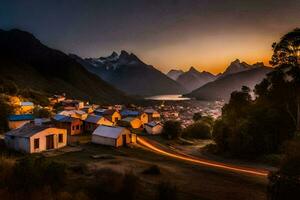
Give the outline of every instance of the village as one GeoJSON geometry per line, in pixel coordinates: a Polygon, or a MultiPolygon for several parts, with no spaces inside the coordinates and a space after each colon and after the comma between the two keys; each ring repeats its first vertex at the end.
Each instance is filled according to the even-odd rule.
{"type": "Polygon", "coordinates": [[[49,98],[50,105],[46,107],[42,107],[31,102],[22,102],[17,97],[13,99],[13,103],[17,106],[15,113],[8,116],[8,123],[10,131],[5,133],[4,138],[6,146],[17,151],[29,153],[36,153],[59,148],[80,143],[83,138],[88,138],[92,143],[117,147],[123,146],[136,143],[136,139],[137,135],[157,135],[161,133],[163,129],[163,123],[168,120],[174,120],[181,121],[184,128],[193,123],[193,117],[194,113],[202,113],[217,118],[220,112],[222,106],[222,102],[216,102],[213,104],[205,104],[205,106],[193,106],[189,104],[182,104],[168,105],[164,102],[145,107],[133,105],[98,105],[78,100],[71,99],[67,99],[65,94],[62,95],[55,95],[49,98]],[[33,113],[35,109],[41,109],[49,111],[50,117],[35,117],[33,113]]]}

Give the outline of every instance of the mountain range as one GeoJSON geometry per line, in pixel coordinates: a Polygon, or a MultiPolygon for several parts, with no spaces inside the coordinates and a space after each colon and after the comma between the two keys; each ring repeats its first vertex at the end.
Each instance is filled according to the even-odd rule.
{"type": "Polygon", "coordinates": [[[46,94],[65,93],[71,97],[82,99],[90,100],[101,103],[124,102],[130,98],[122,92],[88,71],[79,63],[64,53],[60,51],[50,48],[44,45],[30,33],[20,30],[14,29],[9,31],[0,30],[0,84],[7,83],[7,81],[13,82],[21,89],[30,89],[42,92],[46,94]]]}
{"type": "Polygon", "coordinates": [[[85,67],[89,71],[97,75],[112,85],[130,95],[145,96],[149,96],[169,94],[181,94],[187,92],[183,86],[170,78],[152,66],[146,64],[142,61],[135,55],[122,50],[120,54],[113,52],[110,56],[106,57],[92,58],[81,58],[75,55],[70,55],[85,67]]]}
{"type": "Polygon", "coordinates": [[[250,69],[244,70],[234,73],[230,73],[226,75],[221,76],[214,81],[208,83],[184,96],[192,97],[201,100],[222,100],[229,101],[230,95],[233,91],[240,90],[242,86],[247,86],[252,89],[267,76],[265,75],[273,70],[271,67],[262,66],[260,65],[253,65],[250,69]]]}

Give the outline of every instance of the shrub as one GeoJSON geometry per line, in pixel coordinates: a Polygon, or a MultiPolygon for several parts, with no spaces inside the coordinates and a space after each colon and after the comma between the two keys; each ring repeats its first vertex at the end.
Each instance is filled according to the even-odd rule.
{"type": "Polygon", "coordinates": [[[175,139],[179,137],[181,135],[182,131],[181,123],[178,121],[169,120],[164,123],[163,131],[162,132],[162,136],[167,139],[175,139]]]}
{"type": "Polygon", "coordinates": [[[211,127],[208,123],[200,121],[198,121],[184,129],[182,135],[184,138],[188,138],[205,139],[210,139],[211,137],[211,127]]]}

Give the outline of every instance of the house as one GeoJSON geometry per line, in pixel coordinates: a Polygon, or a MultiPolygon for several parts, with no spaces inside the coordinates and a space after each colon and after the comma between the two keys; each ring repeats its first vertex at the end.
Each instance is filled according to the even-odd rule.
{"type": "Polygon", "coordinates": [[[79,100],[65,99],[67,100],[61,101],[63,106],[66,108],[73,108],[78,110],[83,108],[84,106],[84,102],[79,100]]]}
{"type": "Polygon", "coordinates": [[[84,129],[82,120],[81,120],[78,118],[71,117],[69,116],[59,115],[55,115],[53,118],[54,123],[56,127],[65,129],[67,130],[67,134],[71,136],[73,135],[77,135],[83,133],[84,129]]]}
{"type": "Polygon", "coordinates": [[[105,117],[105,118],[115,124],[121,119],[121,114],[117,111],[113,109],[98,109],[94,111],[94,114],[97,115],[105,117]]]}
{"type": "Polygon", "coordinates": [[[105,145],[117,147],[121,146],[125,146],[135,140],[131,138],[134,138],[128,129],[121,127],[112,127],[100,125],[101,126],[98,126],[92,134],[92,143],[105,145]]]}
{"type": "Polygon", "coordinates": [[[153,121],[152,122],[144,124],[144,127],[147,133],[150,134],[157,135],[155,134],[160,134],[162,132],[163,128],[163,127],[160,123],[153,121]]]}
{"type": "Polygon", "coordinates": [[[67,142],[67,130],[53,127],[49,126],[41,125],[41,126],[29,123],[17,129],[12,130],[6,133],[5,134],[5,142],[8,148],[14,149],[14,150],[28,153],[32,153],[41,152],[47,150],[60,148],[66,146],[67,142]]]}
{"type": "Polygon", "coordinates": [[[8,123],[9,129],[15,129],[20,127],[27,123],[32,122],[34,120],[34,116],[31,114],[24,114],[20,115],[9,115],[8,118],[8,123]]]}
{"type": "Polygon", "coordinates": [[[100,125],[113,126],[114,124],[110,121],[105,118],[106,117],[95,115],[88,115],[88,116],[84,121],[84,129],[89,132],[92,132],[100,125]]]}
{"type": "Polygon", "coordinates": [[[121,119],[118,123],[118,125],[126,127],[131,127],[129,128],[137,129],[141,127],[142,125],[142,123],[140,119],[135,117],[128,117],[121,119]]]}
{"type": "Polygon", "coordinates": [[[160,113],[151,108],[149,109],[145,109],[144,111],[148,116],[148,122],[155,121],[159,120],[160,118],[160,113]]]}
{"type": "Polygon", "coordinates": [[[34,108],[34,104],[31,102],[20,102],[20,113],[26,114],[27,113],[32,113],[34,108]]]}
{"type": "Polygon", "coordinates": [[[121,114],[122,118],[131,117],[135,117],[140,119],[142,123],[143,124],[148,123],[148,115],[144,112],[142,112],[142,113],[138,111],[129,110],[125,109],[127,110],[122,110],[120,114],[121,114]]]}
{"type": "Polygon", "coordinates": [[[84,120],[86,119],[88,115],[85,111],[81,110],[65,110],[58,113],[60,115],[69,116],[74,118],[78,118],[79,119],[84,120]]]}
{"type": "Polygon", "coordinates": [[[59,103],[65,100],[66,99],[65,95],[53,95],[53,97],[49,98],[50,103],[53,104],[59,103]]]}

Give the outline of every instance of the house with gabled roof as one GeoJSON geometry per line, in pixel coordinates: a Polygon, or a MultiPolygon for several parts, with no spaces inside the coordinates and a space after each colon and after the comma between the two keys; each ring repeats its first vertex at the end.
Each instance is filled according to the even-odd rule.
{"type": "Polygon", "coordinates": [[[58,115],[58,114],[53,117],[53,121],[56,127],[66,129],[69,136],[75,135],[82,134],[84,130],[83,123],[81,119],[68,116],[62,115],[58,115]]]}
{"type": "Polygon", "coordinates": [[[92,132],[100,125],[113,126],[114,124],[109,120],[102,116],[94,115],[88,115],[86,119],[84,121],[84,127],[85,131],[90,132],[92,132]]]}
{"type": "Polygon", "coordinates": [[[145,124],[144,123],[144,127],[147,133],[150,134],[156,135],[157,134],[161,134],[161,133],[163,129],[163,128],[162,124],[158,122],[153,121],[145,124]]]}
{"type": "Polygon", "coordinates": [[[9,129],[14,129],[19,128],[24,125],[33,121],[34,120],[34,116],[31,114],[23,114],[19,115],[9,115],[8,118],[8,123],[9,129]]]}
{"type": "Polygon", "coordinates": [[[132,139],[130,138],[132,137],[130,131],[127,129],[123,127],[114,127],[99,125],[92,134],[92,143],[105,145],[117,147],[124,146],[130,143],[131,143],[132,139]]]}
{"type": "Polygon", "coordinates": [[[136,117],[128,117],[124,118],[119,121],[118,120],[118,125],[130,128],[137,129],[141,127],[142,125],[142,123],[140,119],[136,117]]]}
{"type": "Polygon", "coordinates": [[[58,128],[52,126],[40,125],[36,125],[32,123],[28,123],[21,127],[10,131],[5,134],[5,142],[7,147],[19,151],[29,153],[36,153],[41,152],[47,150],[60,148],[66,146],[67,142],[67,130],[58,128]]]}

